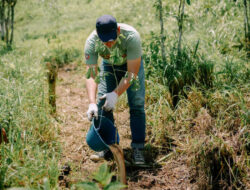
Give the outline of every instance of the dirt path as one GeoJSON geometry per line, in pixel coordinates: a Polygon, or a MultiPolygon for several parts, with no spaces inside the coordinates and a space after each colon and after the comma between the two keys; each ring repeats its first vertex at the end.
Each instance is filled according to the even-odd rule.
{"type": "MultiPolygon", "coordinates": [[[[70,174],[61,182],[62,190],[65,185],[65,181],[69,184],[71,184],[82,181],[86,181],[101,163],[96,163],[89,160],[89,156],[93,153],[86,144],[85,138],[90,124],[86,116],[86,113],[88,106],[87,92],[85,90],[85,84],[83,68],[81,68],[75,64],[72,64],[65,67],[59,71],[57,87],[57,112],[60,123],[59,122],[60,139],[62,146],[63,156],[60,164],[63,165],[68,163],[71,168],[70,174]]],[[[178,190],[183,189],[194,189],[191,184],[192,180],[188,170],[187,165],[181,157],[177,159],[173,159],[169,161],[160,168],[138,170],[133,168],[127,168],[128,189],[134,190],[145,189],[161,190],[164,189],[178,190]]],[[[117,124],[120,136],[120,144],[123,149],[129,149],[130,143],[130,134],[128,108],[120,110],[118,118],[117,124]]],[[[159,154],[158,157],[164,156],[159,154]]]]}

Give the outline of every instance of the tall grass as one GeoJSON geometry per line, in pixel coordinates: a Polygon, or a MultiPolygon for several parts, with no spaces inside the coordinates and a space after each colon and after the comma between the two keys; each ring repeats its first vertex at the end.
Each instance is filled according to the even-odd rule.
{"type": "Polygon", "coordinates": [[[175,148],[179,155],[186,154],[190,156],[188,160],[196,169],[197,184],[200,189],[246,188],[249,183],[246,175],[250,171],[244,167],[249,165],[247,156],[249,143],[248,135],[249,97],[249,66],[243,46],[243,27],[238,24],[243,22],[242,10],[243,6],[240,2],[228,1],[222,1],[215,3],[215,1],[199,1],[188,6],[186,10],[184,29],[184,41],[186,46],[178,57],[175,44],[177,37],[177,25],[171,25],[175,22],[174,18],[177,12],[177,8],[173,2],[169,2],[166,6],[168,23],[166,27],[168,35],[166,41],[167,65],[163,65],[162,58],[160,54],[160,41],[157,33],[151,33],[144,45],[144,58],[146,65],[146,77],[151,87],[147,92],[147,109],[149,142],[156,144],[160,143],[166,148],[169,137],[173,138],[178,147],[175,148]],[[173,95],[178,96],[178,105],[174,111],[171,104],[175,102],[173,95]],[[199,47],[192,42],[199,41],[199,47]],[[163,83],[167,88],[162,91],[163,83]]]}
{"type": "Polygon", "coordinates": [[[8,135],[9,143],[0,145],[1,154],[0,155],[1,160],[0,169],[1,176],[0,183],[0,188],[15,186],[22,186],[37,187],[43,178],[47,177],[49,180],[51,185],[55,187],[57,184],[57,176],[59,172],[57,163],[59,158],[58,153],[59,147],[56,141],[56,132],[48,115],[47,95],[45,93],[46,86],[45,81],[45,72],[39,61],[33,58],[31,54],[27,54],[22,57],[16,49],[1,56],[0,69],[0,127],[5,128],[8,135]],[[30,63],[35,66],[30,67],[30,63]]]}

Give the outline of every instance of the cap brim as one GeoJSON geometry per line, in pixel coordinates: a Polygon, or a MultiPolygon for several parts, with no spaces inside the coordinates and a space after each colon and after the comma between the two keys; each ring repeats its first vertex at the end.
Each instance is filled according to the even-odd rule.
{"type": "Polygon", "coordinates": [[[116,40],[117,36],[117,32],[109,32],[111,33],[102,34],[98,34],[98,35],[102,42],[105,42],[112,41],[116,40]]]}

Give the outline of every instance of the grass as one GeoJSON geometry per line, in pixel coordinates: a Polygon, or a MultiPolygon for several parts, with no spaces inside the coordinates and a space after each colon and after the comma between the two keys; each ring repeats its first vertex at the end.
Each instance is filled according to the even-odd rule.
{"type": "MultiPolygon", "coordinates": [[[[249,153],[249,66],[244,47],[243,12],[243,5],[241,1],[226,1],[204,0],[193,2],[185,8],[183,43],[188,47],[195,47],[199,39],[198,55],[202,55],[199,60],[194,60],[195,64],[201,60],[206,60],[208,65],[213,62],[213,78],[206,78],[202,70],[209,70],[203,64],[198,70],[198,76],[205,82],[211,79],[213,83],[208,89],[191,82],[185,89],[185,96],[181,96],[176,108],[174,110],[170,92],[163,79],[165,66],[161,61],[158,36],[160,28],[153,6],[153,1],[130,0],[118,1],[85,0],[27,1],[17,1],[14,37],[14,45],[12,50],[5,48],[4,44],[0,42],[0,126],[6,129],[10,143],[0,145],[0,189],[11,187],[18,187],[42,188],[49,186],[53,189],[58,189],[58,183],[60,151],[56,123],[49,114],[49,110],[44,59],[57,58],[62,65],[70,61],[76,61],[80,66],[85,41],[87,37],[94,28],[96,18],[104,14],[113,14],[119,22],[127,23],[135,27],[141,34],[144,52],[144,60],[146,64],[146,103],[147,125],[147,142],[157,146],[173,148],[171,144],[173,139],[176,145],[177,153],[189,155],[189,162],[196,167],[198,182],[201,188],[220,188],[225,187],[242,188],[249,183],[249,163],[248,159],[249,153]],[[219,178],[213,174],[221,169],[221,174],[219,178]],[[224,180],[228,186],[222,185],[224,180]],[[211,186],[212,182],[216,185],[211,186]]],[[[176,1],[162,2],[165,8],[164,19],[166,39],[166,51],[169,59],[176,42],[178,29],[176,17],[178,6],[176,1]]],[[[126,108],[124,97],[118,104],[126,108]]],[[[190,56],[192,51],[188,51],[187,56],[190,56]]],[[[191,73],[191,69],[184,69],[191,73]]]]}
{"type": "Polygon", "coordinates": [[[1,188],[15,186],[27,186],[34,187],[38,185],[43,178],[50,176],[50,182],[55,186],[57,181],[56,177],[58,170],[57,162],[59,158],[58,153],[60,148],[56,140],[56,131],[52,127],[53,125],[48,114],[46,96],[44,89],[46,87],[44,79],[45,77],[45,73],[39,62],[35,62],[31,55],[19,56],[21,55],[14,50],[4,55],[1,62],[0,87],[1,96],[0,97],[1,106],[0,113],[0,125],[6,129],[10,143],[0,145],[1,155],[1,176],[6,176],[1,179],[0,184],[1,188]],[[34,62],[34,67],[30,67],[30,63],[34,62]]]}

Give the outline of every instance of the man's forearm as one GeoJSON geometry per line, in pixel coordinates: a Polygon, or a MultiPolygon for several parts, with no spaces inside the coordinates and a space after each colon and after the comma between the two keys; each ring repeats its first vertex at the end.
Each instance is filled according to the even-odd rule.
{"type": "Polygon", "coordinates": [[[130,73],[129,72],[128,77],[124,78],[122,78],[119,84],[115,90],[114,90],[118,95],[119,96],[125,91],[129,88],[130,84],[130,81],[132,77],[132,73],[130,73]]]}
{"type": "Polygon", "coordinates": [[[95,103],[96,105],[96,95],[97,85],[95,81],[91,76],[89,79],[86,79],[86,84],[87,94],[88,92],[89,103],[95,103]]]}
{"type": "Polygon", "coordinates": [[[115,91],[118,95],[119,96],[125,91],[129,88],[131,79],[132,79],[132,75],[133,77],[134,75],[135,79],[139,71],[141,63],[141,58],[138,58],[134,60],[129,60],[127,63],[128,70],[127,68],[128,73],[127,77],[122,78],[122,79],[119,84],[117,88],[116,87],[115,91]]]}

